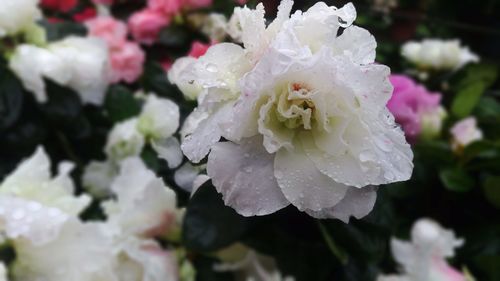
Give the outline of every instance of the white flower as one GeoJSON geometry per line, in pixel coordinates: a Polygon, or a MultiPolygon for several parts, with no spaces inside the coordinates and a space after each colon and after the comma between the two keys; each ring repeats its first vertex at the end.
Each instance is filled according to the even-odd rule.
{"type": "Polygon", "coordinates": [[[205,165],[195,166],[188,162],[187,162],[183,165],[175,172],[174,177],[175,183],[184,190],[193,194],[193,188],[198,177],[200,173],[204,168],[205,170],[205,165]]]}
{"type": "Polygon", "coordinates": [[[9,65],[13,71],[21,80],[25,88],[33,92],[38,102],[46,102],[47,98],[43,77],[49,78],[62,85],[67,84],[71,77],[70,70],[63,59],[46,49],[30,45],[23,44],[18,46],[10,60],[9,65]]]}
{"type": "Polygon", "coordinates": [[[426,39],[421,42],[416,42],[412,41],[405,43],[402,47],[402,56],[419,67],[424,69],[447,70],[456,70],[471,62],[478,62],[480,58],[466,47],[462,47],[459,40],[426,39]]]}
{"type": "Polygon", "coordinates": [[[35,245],[22,241],[17,241],[13,244],[16,251],[16,260],[14,264],[13,273],[15,280],[63,281],[71,280],[76,281],[117,280],[113,271],[114,253],[113,242],[109,237],[102,229],[102,225],[95,223],[83,223],[74,218],[65,223],[56,239],[42,245],[35,245]]]}
{"type": "Polygon", "coordinates": [[[105,42],[98,38],[90,37],[77,37],[71,36],[49,45],[48,49],[63,60],[68,67],[71,74],[71,78],[66,85],[78,92],[83,102],[97,105],[101,105],[104,99],[104,95],[108,85],[110,69],[110,65],[107,46],[105,42]]]}
{"type": "Polygon", "coordinates": [[[158,153],[160,157],[166,160],[170,168],[176,168],[182,161],[183,157],[179,142],[173,135],[177,130],[179,126],[179,120],[180,116],[179,107],[173,102],[167,99],[159,98],[153,94],[149,94],[147,97],[138,121],[137,128],[139,132],[143,134],[143,136],[150,140],[153,147],[158,153]]]}
{"type": "Polygon", "coordinates": [[[442,129],[443,120],[447,117],[447,113],[444,107],[439,106],[432,110],[427,112],[423,112],[421,119],[421,137],[427,139],[431,139],[439,135],[442,129]]]}
{"type": "Polygon", "coordinates": [[[167,99],[160,98],[153,94],[147,95],[145,103],[139,116],[138,126],[138,130],[146,137],[154,139],[165,139],[172,136],[177,130],[179,126],[179,107],[173,102],[167,99]]]}
{"type": "Polygon", "coordinates": [[[460,272],[451,267],[447,264],[446,259],[454,256],[454,249],[462,245],[464,241],[455,237],[454,232],[443,228],[433,220],[427,219],[420,219],[414,225],[411,232],[411,241],[407,242],[396,239],[392,239],[391,244],[392,252],[395,259],[402,267],[403,274],[399,276],[394,275],[388,276],[382,276],[377,279],[380,281],[401,280],[416,281],[426,280],[427,281],[466,281],[465,276],[460,272]]]}
{"type": "Polygon", "coordinates": [[[138,234],[152,234],[158,232],[164,233],[169,231],[177,222],[176,196],[174,191],[166,187],[161,178],[157,178],[153,172],[147,169],[141,159],[137,158],[129,158],[122,161],[120,173],[113,182],[111,188],[113,192],[117,196],[117,200],[110,200],[104,203],[104,207],[109,221],[120,228],[122,232],[138,234]]]}
{"type": "Polygon", "coordinates": [[[110,187],[113,180],[118,173],[118,169],[115,163],[110,161],[91,161],[85,168],[82,177],[82,181],[83,185],[89,193],[98,198],[102,198],[110,195],[111,193],[110,187]]]}
{"type": "Polygon", "coordinates": [[[3,262],[0,262],[0,281],[8,281],[7,276],[7,270],[3,262]]]}
{"type": "Polygon", "coordinates": [[[36,98],[40,102],[45,102],[47,99],[43,78],[48,78],[62,85],[67,86],[77,92],[84,103],[89,103],[98,105],[102,104],[108,84],[109,64],[108,51],[105,43],[97,38],[68,37],[64,40],[52,43],[45,48],[38,47],[24,44],[17,47],[10,61],[9,66],[21,80],[26,88],[34,93],[36,98]]]}
{"type": "Polygon", "coordinates": [[[376,42],[369,32],[356,26],[350,26],[356,15],[353,5],[349,4],[340,9],[319,2],[306,12],[297,12],[288,20],[291,2],[283,1],[277,19],[266,28],[262,8],[252,11],[246,8],[240,10],[239,18],[245,49],[240,50],[230,45],[214,45],[210,50],[234,48],[234,59],[241,61],[240,57],[255,63],[255,67],[243,75],[227,70],[231,63],[220,61],[232,59],[227,55],[204,67],[202,56],[191,70],[195,81],[207,90],[199,101],[199,108],[192,114],[201,118],[193,118],[196,129],[185,137],[182,144],[183,151],[190,160],[198,162],[212,149],[208,159],[207,172],[226,204],[245,216],[270,214],[290,204],[318,218],[335,217],[347,222],[350,216],[363,217],[372,209],[376,196],[376,189],[370,186],[406,180],[411,176],[413,154],[394,118],[386,108],[386,104],[392,93],[392,87],[388,80],[389,70],[386,66],[374,64],[376,42]],[[345,28],[341,36],[336,36],[340,26],[345,28]],[[230,142],[218,142],[222,136],[230,142]]]}
{"type": "Polygon", "coordinates": [[[43,149],[39,147],[33,156],[25,161],[0,184],[0,232],[5,232],[8,239],[26,238],[35,244],[42,244],[52,239],[57,235],[62,224],[72,217],[79,215],[90,204],[90,198],[86,195],[74,196],[74,185],[69,175],[73,166],[69,163],[61,163],[59,167],[59,174],[51,179],[50,166],[50,161],[43,149]]]}
{"type": "Polygon", "coordinates": [[[477,122],[475,117],[468,117],[458,122],[449,130],[452,135],[452,148],[457,151],[461,150],[468,145],[474,142],[482,139],[483,137],[482,131],[477,127],[477,122]]]}
{"type": "Polygon", "coordinates": [[[106,153],[110,159],[117,161],[132,156],[136,156],[140,154],[144,146],[145,141],[144,136],[137,130],[138,118],[132,118],[125,121],[119,123],[114,126],[110,132],[108,136],[107,142],[105,148],[106,153]]]}
{"type": "Polygon", "coordinates": [[[2,0],[0,12],[0,38],[9,35],[14,35],[28,29],[31,25],[35,24],[35,21],[41,18],[41,12],[38,7],[38,0],[2,0]]]}

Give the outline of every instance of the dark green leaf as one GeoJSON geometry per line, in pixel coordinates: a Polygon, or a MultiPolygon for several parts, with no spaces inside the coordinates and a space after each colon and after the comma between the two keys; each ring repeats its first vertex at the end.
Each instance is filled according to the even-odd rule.
{"type": "Polygon", "coordinates": [[[141,109],[141,103],[136,99],[131,91],[124,87],[119,85],[111,86],[106,96],[105,103],[105,108],[110,118],[114,122],[119,122],[135,116],[139,114],[141,109]]]}
{"type": "Polygon", "coordinates": [[[55,41],[63,39],[71,35],[81,36],[85,36],[87,32],[85,26],[79,23],[73,22],[61,22],[51,23],[47,21],[42,21],[42,25],[45,29],[47,33],[47,41],[55,41]]]}
{"type": "Polygon", "coordinates": [[[474,187],[475,183],[474,179],[467,174],[464,170],[457,168],[449,168],[451,169],[446,169],[440,172],[439,176],[445,187],[451,191],[462,192],[468,191],[474,187]]]}
{"type": "Polygon", "coordinates": [[[483,189],[485,196],[490,203],[497,208],[500,208],[500,176],[491,176],[487,178],[483,184],[483,189]]]}
{"type": "Polygon", "coordinates": [[[22,109],[23,99],[23,90],[22,86],[16,77],[7,69],[2,67],[0,70],[0,131],[9,127],[17,120],[20,114],[22,109]]]}
{"type": "Polygon", "coordinates": [[[46,79],[45,82],[46,88],[46,92],[48,97],[48,101],[41,106],[49,119],[56,124],[67,124],[72,122],[81,114],[82,108],[81,102],[79,97],[77,93],[70,89],[59,85],[51,80],[46,79]]]}
{"type": "Polygon", "coordinates": [[[243,234],[247,227],[247,219],[237,214],[232,208],[225,206],[221,196],[209,182],[200,187],[193,196],[189,202],[184,220],[183,229],[183,240],[186,246],[193,250],[204,252],[214,251],[230,245],[238,240],[243,234]]]}

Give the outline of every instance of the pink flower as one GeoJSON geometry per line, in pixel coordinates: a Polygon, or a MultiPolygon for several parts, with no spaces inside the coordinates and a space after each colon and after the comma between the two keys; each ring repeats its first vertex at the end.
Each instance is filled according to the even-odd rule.
{"type": "Polygon", "coordinates": [[[112,70],[111,73],[111,82],[117,82],[121,80],[131,83],[135,81],[139,78],[143,71],[143,64],[145,59],[145,55],[143,51],[138,44],[130,42],[125,42],[121,47],[112,49],[110,53],[111,65],[112,70]]]}
{"type": "Polygon", "coordinates": [[[157,12],[163,13],[164,15],[171,16],[176,14],[179,13],[183,5],[182,0],[148,0],[148,8],[157,12]]]}
{"type": "Polygon", "coordinates": [[[204,55],[210,47],[213,44],[206,44],[199,41],[194,41],[191,46],[191,48],[188,54],[188,56],[196,58],[198,58],[204,55]]]}
{"type": "Polygon", "coordinates": [[[204,8],[208,7],[212,5],[212,0],[182,0],[182,4],[183,8],[188,9],[197,9],[204,8]]]}
{"type": "Polygon", "coordinates": [[[234,0],[240,5],[245,5],[248,1],[249,0],[234,0]]]}
{"type": "MultiPolygon", "coordinates": [[[[409,142],[414,142],[422,132],[422,122],[426,115],[434,113],[443,109],[440,105],[441,95],[437,93],[431,93],[424,87],[415,83],[411,78],[403,75],[391,75],[390,80],[394,88],[393,94],[387,105],[388,108],[394,116],[397,123],[401,125],[409,142]]],[[[441,118],[445,118],[443,114],[441,118]]]]}
{"type": "Polygon", "coordinates": [[[85,23],[89,31],[89,35],[101,38],[107,42],[110,48],[115,48],[120,46],[124,44],[126,40],[127,32],[127,28],[126,24],[111,17],[97,17],[85,23]]]}
{"type": "Polygon", "coordinates": [[[170,18],[156,11],[150,9],[146,9],[133,14],[129,21],[129,28],[135,40],[141,43],[149,45],[155,42],[161,29],[166,26],[170,23],[170,18]]]}
{"type": "Polygon", "coordinates": [[[161,65],[164,71],[167,72],[172,68],[173,62],[170,58],[166,58],[160,62],[161,65]]]}
{"type": "Polygon", "coordinates": [[[42,0],[40,3],[42,7],[63,12],[67,12],[74,8],[77,4],[79,0],[42,0]]]}
{"type": "Polygon", "coordinates": [[[93,3],[97,5],[99,4],[106,5],[112,5],[114,1],[115,0],[92,0],[93,3]]]}

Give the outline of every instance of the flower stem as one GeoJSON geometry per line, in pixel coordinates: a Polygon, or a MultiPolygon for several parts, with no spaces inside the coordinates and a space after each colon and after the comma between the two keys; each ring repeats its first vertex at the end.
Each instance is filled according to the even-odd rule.
{"type": "Polygon", "coordinates": [[[342,250],[338,247],[329,234],[328,231],[324,225],[318,220],[317,221],[318,225],[321,233],[328,247],[331,252],[343,265],[347,264],[348,258],[347,254],[342,250]]]}

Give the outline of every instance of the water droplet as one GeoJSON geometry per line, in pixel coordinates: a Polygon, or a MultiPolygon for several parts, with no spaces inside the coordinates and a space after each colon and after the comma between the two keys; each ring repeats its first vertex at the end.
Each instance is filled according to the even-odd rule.
{"type": "Polygon", "coordinates": [[[210,72],[213,72],[214,73],[218,71],[218,69],[216,65],[212,63],[208,63],[206,66],[206,70],[210,72]]]}

